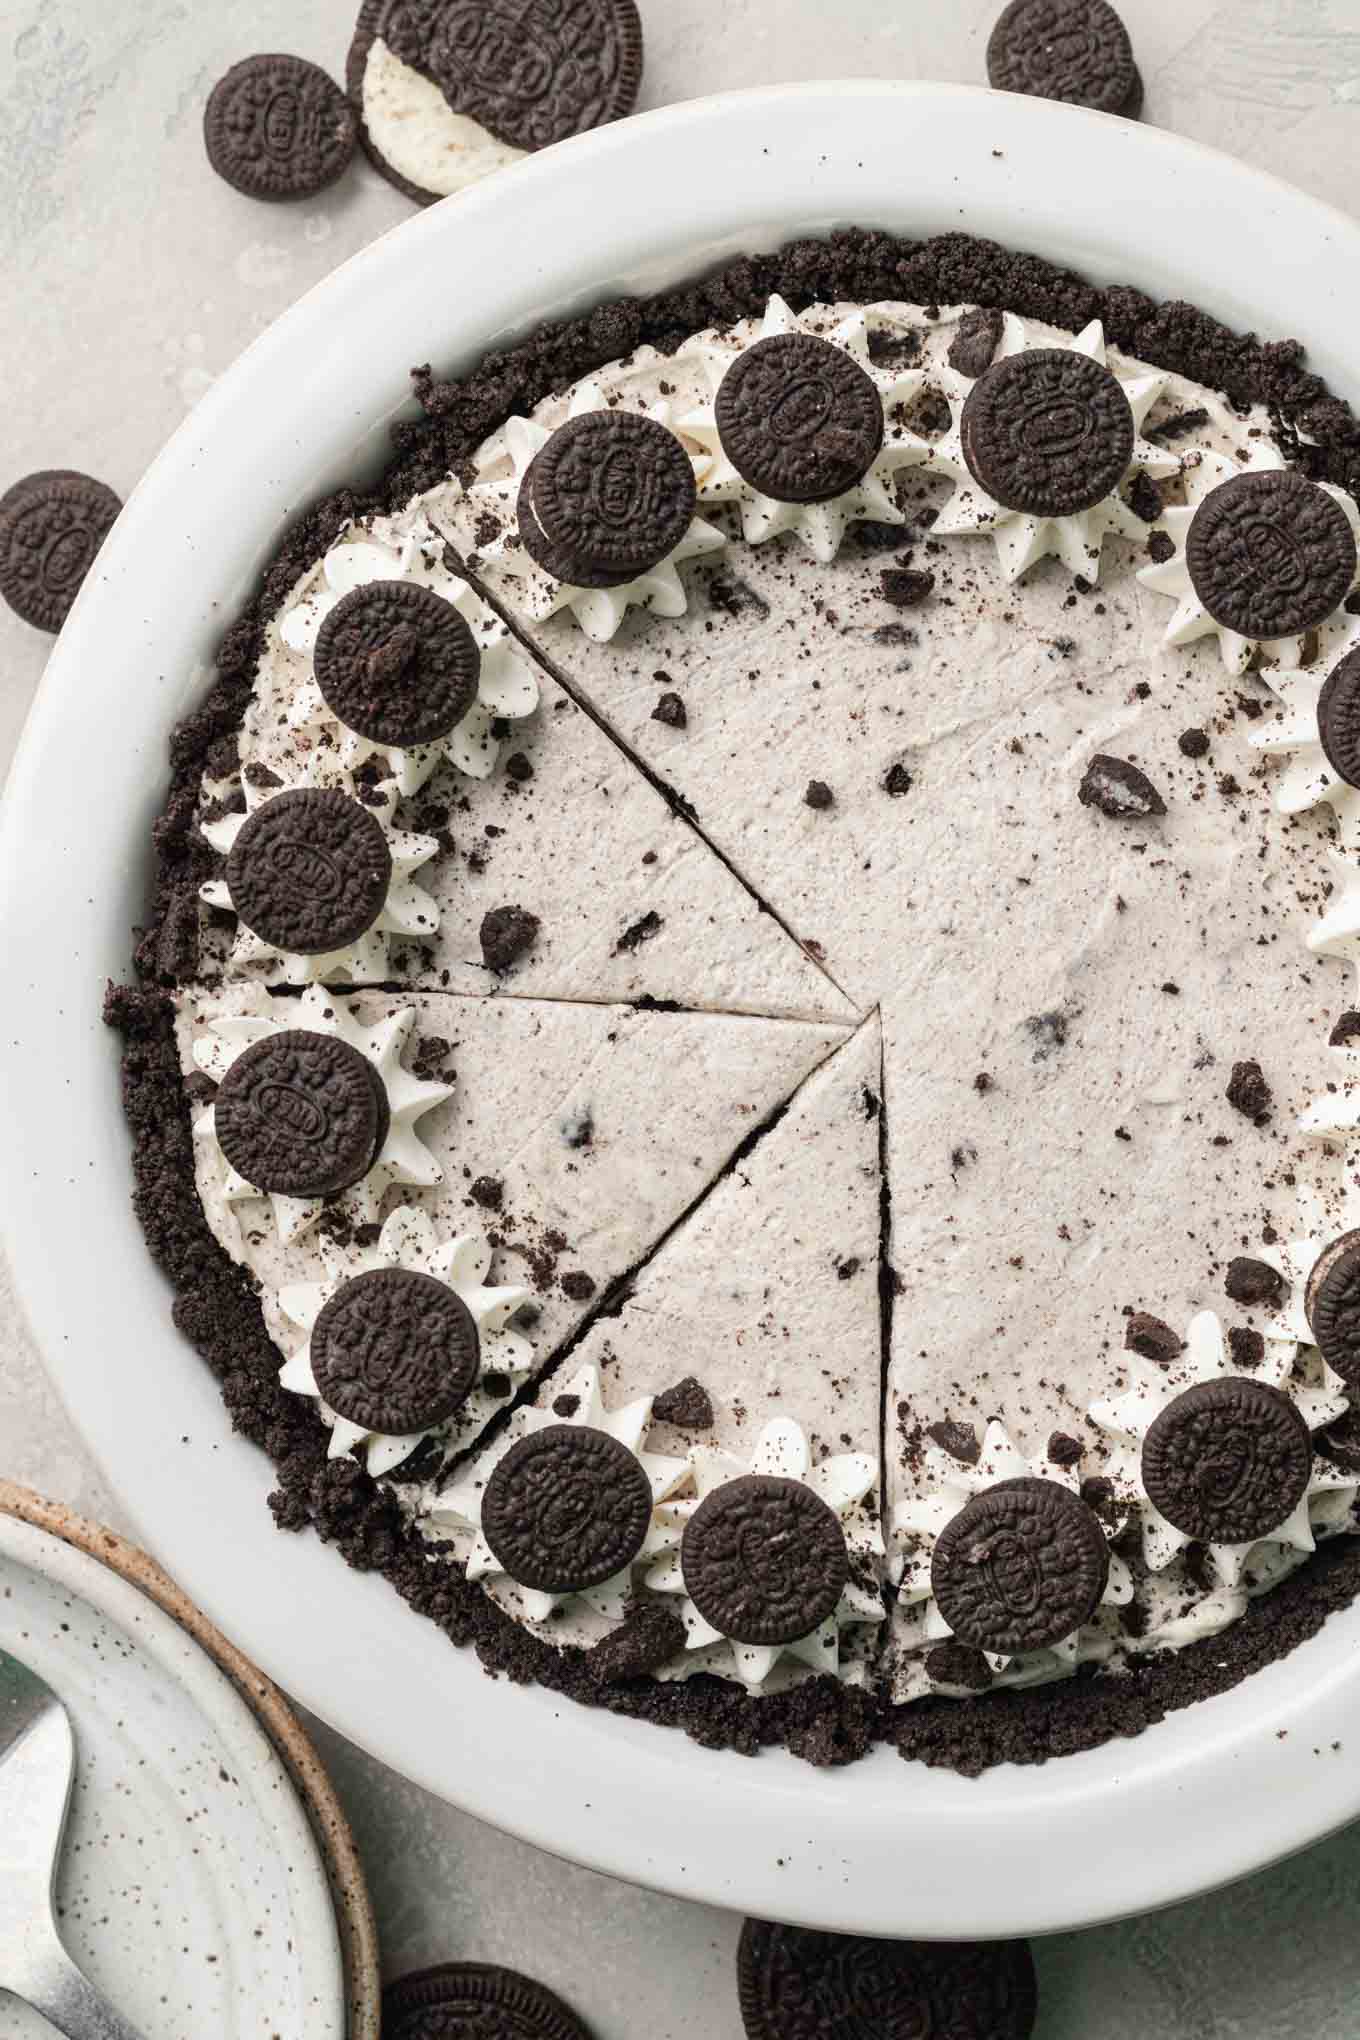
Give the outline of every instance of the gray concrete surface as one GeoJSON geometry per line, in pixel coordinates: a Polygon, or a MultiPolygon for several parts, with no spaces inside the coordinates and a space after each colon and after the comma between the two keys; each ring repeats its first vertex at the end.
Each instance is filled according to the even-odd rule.
{"type": "MultiPolygon", "coordinates": [[[[410,211],[365,165],[312,205],[274,210],[253,205],[214,180],[203,159],[198,124],[206,91],[227,64],[257,48],[289,48],[340,71],[356,0],[343,0],[0,0],[0,485],[36,466],[84,466],[125,492],[199,395],[269,321],[321,275],[410,211]]],[[[732,1978],[736,1919],[613,1884],[497,1835],[412,1788],[331,1734],[318,1731],[366,1850],[390,1972],[458,1955],[515,1962],[551,1982],[577,2006],[600,2040],[740,2040],[732,1978]]],[[[1116,1928],[1049,1941],[1040,1948],[1043,2040],[1345,2040],[1360,2034],[1360,1830],[1228,1892],[1116,1928]]],[[[1360,0],[1120,0],[1148,83],[1147,118],[1246,157],[1343,206],[1355,205],[1360,145],[1360,0]]],[[[980,81],[992,0],[640,0],[649,43],[643,104],[658,105],[728,87],[822,76],[901,75],[980,81]]],[[[0,1470],[118,1525],[123,1512],[48,1386],[7,1285],[0,1284],[0,1470]]],[[[9,760],[49,643],[0,611],[0,766],[9,760]]]]}

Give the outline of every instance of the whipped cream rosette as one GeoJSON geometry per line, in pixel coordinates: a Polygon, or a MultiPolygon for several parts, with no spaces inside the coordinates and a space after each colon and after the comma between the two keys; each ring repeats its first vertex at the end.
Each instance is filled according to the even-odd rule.
{"type": "Polygon", "coordinates": [[[991,532],[1005,579],[1016,581],[1044,558],[1056,554],[1071,573],[1095,580],[1099,574],[1104,540],[1110,533],[1143,542],[1148,526],[1130,507],[1122,492],[1141,476],[1156,478],[1178,473],[1180,456],[1141,437],[1143,423],[1167,384],[1165,373],[1111,368],[1102,326],[1095,320],[1069,341],[1035,341],[1019,318],[1007,313],[996,358],[973,383],[943,362],[932,369],[929,381],[949,406],[950,427],[936,440],[909,433],[903,447],[903,463],[951,477],[956,487],[931,527],[938,536],[991,532]]]}
{"type": "Polygon", "coordinates": [[[534,1356],[530,1339],[509,1327],[509,1320],[532,1293],[523,1284],[487,1285],[493,1249],[477,1232],[440,1240],[425,1212],[403,1205],[389,1215],[374,1247],[354,1254],[322,1242],[325,1282],[285,1286],[278,1294],[279,1309],[306,1336],[279,1372],[283,1387],[317,1402],[330,1432],[329,1457],[358,1451],[372,1476],[383,1477],[402,1467],[426,1440],[436,1440],[444,1458],[468,1446],[530,1373],[534,1356]]]}
{"type": "Polygon", "coordinates": [[[675,1503],[669,1513],[680,1533],[673,1548],[648,1572],[646,1584],[654,1591],[681,1596],[680,1612],[687,1634],[687,1659],[669,1670],[672,1677],[707,1671],[738,1680],[749,1689],[762,1690],[784,1657],[817,1672],[862,1679],[862,1661],[842,1662],[843,1632],[882,1623],[885,1608],[877,1584],[877,1561],[883,1549],[877,1519],[861,1506],[877,1486],[876,1460],[863,1453],[834,1454],[813,1467],[806,1432],[793,1420],[777,1419],[764,1426],[747,1465],[723,1452],[700,1446],[690,1450],[696,1497],[675,1503]]]}
{"type": "Polygon", "coordinates": [[[400,1059],[417,1017],[415,1006],[398,1007],[370,1028],[351,1016],[340,999],[312,985],[293,1005],[282,1006],[260,990],[254,1012],[229,1012],[209,1021],[192,1045],[196,1068],[219,1085],[215,1099],[194,1121],[194,1138],[217,1149],[223,1173],[221,1195],[227,1207],[254,1206],[249,1223],[270,1222],[283,1246],[294,1244],[314,1227],[326,1202],[336,1201],[350,1223],[373,1223],[383,1194],[394,1185],[428,1187],[443,1181],[443,1171],[416,1131],[420,1118],[453,1094],[450,1086],[417,1078],[400,1059]]]}
{"type": "Polygon", "coordinates": [[[624,1620],[640,1567],[671,1547],[680,1534],[665,1505],[690,1478],[688,1461],[646,1449],[653,1398],[644,1396],[611,1411],[605,1402],[598,1368],[588,1365],[560,1384],[551,1409],[517,1409],[496,1444],[445,1488],[427,1490],[418,1511],[423,1533],[432,1544],[450,1543],[464,1560],[468,1580],[485,1582],[498,1600],[529,1625],[542,1623],[575,1601],[613,1627],[624,1620]]]}
{"type": "Polygon", "coordinates": [[[1144,1562],[1153,1573],[1163,1570],[1193,1542],[1203,1545],[1209,1566],[1220,1585],[1231,1591],[1249,1583],[1255,1553],[1262,1544],[1282,1545],[1304,1555],[1315,1548],[1315,1512],[1325,1496],[1324,1515],[1340,1491],[1356,1489],[1334,1466],[1313,1454],[1312,1435],[1340,1417],[1348,1407],[1342,1384],[1310,1346],[1300,1349],[1292,1338],[1265,1337],[1250,1369],[1231,1352],[1218,1316],[1207,1310],[1191,1320],[1183,1353],[1162,1368],[1134,1362],[1135,1382],[1125,1393],[1095,1402],[1090,1416],[1111,1442],[1104,1470],[1119,1498],[1138,1518],[1144,1562]]]}
{"type": "Polygon", "coordinates": [[[1360,722],[1360,640],[1353,618],[1343,611],[1319,629],[1317,655],[1310,667],[1269,667],[1262,676],[1280,704],[1278,715],[1248,733],[1247,742],[1264,757],[1283,761],[1272,798],[1277,812],[1288,815],[1304,813],[1325,802],[1336,818],[1338,845],[1353,856],[1360,851],[1360,722]]]}
{"type": "Polygon", "coordinates": [[[226,860],[223,874],[199,887],[204,904],[236,914],[239,926],[226,965],[229,975],[250,975],[293,984],[379,981],[388,975],[389,940],[429,939],[439,926],[439,909],[413,876],[439,852],[435,838],[393,828],[390,800],[359,800],[350,777],[315,754],[306,773],[294,784],[263,784],[248,772],[241,776],[246,809],[201,824],[203,837],[226,860]]]}
{"type": "Polygon", "coordinates": [[[383,761],[400,796],[410,796],[445,759],[468,778],[485,779],[494,771],[500,748],[492,723],[527,718],[539,703],[535,670],[502,621],[446,561],[447,541],[424,516],[403,533],[392,520],[376,520],[369,531],[356,527],[329,550],[309,586],[297,595],[277,626],[282,645],[312,661],[309,674],[296,688],[287,713],[291,728],[332,744],[338,765],[350,773],[374,758],[383,761]]]}
{"type": "Polygon", "coordinates": [[[1109,1548],[1111,1532],[1081,1499],[1078,1471],[1048,1459],[1031,1461],[1015,1446],[1002,1422],[990,1421],[974,1462],[964,1461],[932,1441],[927,1447],[916,1494],[900,1498],[892,1514],[891,1541],[897,1560],[899,1634],[909,1648],[956,1641],[982,1654],[990,1671],[1012,1684],[1035,1683],[1067,1673],[1082,1661],[1106,1657],[1112,1647],[1108,1630],[1098,1619],[1101,1610],[1127,1605],[1133,1598],[1133,1580],[1122,1558],[1109,1548]]]}

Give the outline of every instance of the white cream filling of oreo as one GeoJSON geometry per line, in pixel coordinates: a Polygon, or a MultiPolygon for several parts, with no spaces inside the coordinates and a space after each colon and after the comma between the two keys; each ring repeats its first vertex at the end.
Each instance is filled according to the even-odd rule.
{"type": "Polygon", "coordinates": [[[521,160],[526,152],[503,142],[470,116],[454,111],[436,85],[399,59],[380,36],[371,45],[366,59],[362,90],[363,119],[373,146],[396,173],[420,189],[441,197],[455,194],[496,171],[521,160]]]}

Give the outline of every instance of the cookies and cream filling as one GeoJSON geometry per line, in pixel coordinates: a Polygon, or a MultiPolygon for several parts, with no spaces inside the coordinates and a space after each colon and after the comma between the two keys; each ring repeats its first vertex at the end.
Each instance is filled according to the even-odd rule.
{"type": "MultiPolygon", "coordinates": [[[[1134,1432],[1088,1420],[1136,1393],[1136,1314],[1185,1325],[1227,1292],[1251,1332],[1288,1308],[1303,1360],[1283,1354],[1252,1406],[1311,1369],[1309,1314],[1261,1284],[1279,1238],[1302,1270],[1344,1229],[1346,1107],[1329,1087],[1323,1046],[1344,992],[1334,954],[1353,954],[1355,901],[1327,866],[1328,822],[1313,806],[1343,782],[1344,717],[1324,744],[1321,678],[1353,642],[1354,508],[1282,467],[1265,413],[1239,414],[1208,390],[1124,356],[1101,336],[942,306],[775,306],[761,319],[612,365],[488,439],[469,487],[452,481],[389,523],[383,546],[452,547],[546,655],[539,685],[564,736],[543,758],[602,740],[577,698],[700,817],[704,834],[821,969],[847,1014],[879,1014],[891,1227],[882,1493],[892,1564],[919,1585],[914,1517],[950,1492],[932,1438],[944,1426],[967,1467],[1005,1458],[1012,1472],[958,1488],[956,1516],[980,1504],[1000,1598],[1031,1591],[1012,1563],[1034,1509],[1068,1508],[1023,1483],[1053,1481],[1105,1530],[1134,1432]],[[668,554],[639,603],[620,584],[581,592],[533,567],[515,529],[528,473],[565,423],[616,413],[650,419],[684,448],[715,544],[668,554]],[[740,435],[779,389],[759,345],[819,341],[868,378],[882,406],[881,438],[862,413],[862,385],[839,366],[793,405],[794,436],[844,389],[855,429],[771,469],[740,435]],[[1281,813],[1247,738],[1263,737],[1277,673],[1301,764],[1281,813]],[[1265,1063],[1273,1102],[1250,1118],[1229,1101],[1229,1073],[1248,1058],[1265,1063]],[[1037,436],[1008,434],[1002,377],[975,402],[993,360],[1036,411],[1037,436]],[[1281,551],[1282,488],[1303,505],[1306,545],[1281,551]],[[724,412],[722,383],[745,357],[751,389],[724,412]],[[1268,486],[1235,508],[1214,493],[1247,478],[1268,486]],[[1295,1122],[1317,1100],[1322,1140],[1302,1142],[1295,1122]],[[1242,559],[1257,560],[1266,597],[1242,589],[1242,559]],[[1154,798],[1121,807],[1111,790],[1138,781],[1154,798]],[[971,358],[980,322],[993,330],[986,360],[971,358]],[[1309,915],[1322,924],[1311,959],[1301,940],[1309,915]],[[656,713],[661,682],[685,713],[656,713]],[[765,496],[741,466],[789,493],[765,496]],[[1289,1055],[1273,1053],[1288,1014],[1289,1055]]],[[[1054,1642],[990,1650],[938,1615],[935,1595],[898,1595],[887,1652],[841,1647],[839,1665],[875,1663],[897,1695],[970,1689],[980,1652],[987,1680],[1059,1675],[1088,1654],[1109,1662],[1218,1628],[1301,1555],[1303,1506],[1314,1537],[1348,1525],[1353,1489],[1328,1479],[1311,1447],[1305,1496],[1281,1516],[1299,1531],[1206,1578],[1185,1546],[1124,1573],[1114,1553],[1091,1608],[1054,1642]]],[[[752,1463],[749,1351],[711,1357],[677,1310],[664,1369],[628,1296],[577,1356],[617,1367],[608,1389],[655,1396],[690,1375],[710,1394],[718,1433],[685,1449],[730,1453],[732,1479],[752,1463]]],[[[308,682],[316,640],[272,643],[241,751],[277,757],[278,705],[308,682]]],[[[810,1344],[794,1361],[781,1412],[823,1451],[838,1399],[810,1344]]],[[[636,1276],[664,1304],[706,1206],[636,1276]]],[[[875,1295],[856,1368],[876,1427],[883,1356],[875,1295]]],[[[1087,1516],[1070,1512],[1065,1525],[1095,1584],[1097,1546],[1087,1516]]],[[[808,1671],[781,1645],[752,1687],[808,1671]]],[[[721,1631],[688,1657],[719,1650],[728,1677],[743,1667],[721,1631]]],[[[717,1205],[743,1178],[708,1165],[717,1205]]],[[[710,858],[700,865],[720,899],[729,873],[710,858]]],[[[809,1165],[805,1208],[820,1210],[823,1185],[809,1165]]],[[[650,988],[647,936],[636,946],[638,984],[650,988]]],[[[554,996],[587,997],[568,966],[554,996]]],[[[552,813],[534,823],[552,855],[552,813]]]]}

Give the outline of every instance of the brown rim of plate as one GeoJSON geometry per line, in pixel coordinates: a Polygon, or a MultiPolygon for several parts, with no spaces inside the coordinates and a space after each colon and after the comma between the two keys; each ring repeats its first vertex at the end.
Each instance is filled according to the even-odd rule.
{"type": "Polygon", "coordinates": [[[137,1588],[178,1623],[223,1671],[265,1732],[289,1775],[313,1832],[329,1881],[346,1980],[348,2040],[380,2040],[382,1982],[377,1928],[370,1896],[351,1826],[320,1757],[282,1693],[213,1624],[147,1552],[62,1503],[51,1500],[18,1483],[0,1478],[0,1512],[56,1537],[104,1565],[137,1588]]]}

